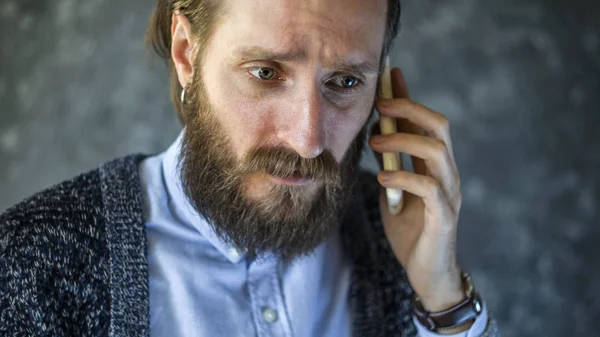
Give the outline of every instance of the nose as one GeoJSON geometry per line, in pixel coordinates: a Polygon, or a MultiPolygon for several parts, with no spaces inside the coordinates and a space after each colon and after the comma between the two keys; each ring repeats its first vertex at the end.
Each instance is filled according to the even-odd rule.
{"type": "Polygon", "coordinates": [[[285,126],[280,137],[301,156],[308,159],[317,157],[325,150],[325,136],[322,100],[318,88],[311,86],[311,88],[300,90],[290,102],[287,106],[289,108],[283,112],[282,121],[285,126]]]}

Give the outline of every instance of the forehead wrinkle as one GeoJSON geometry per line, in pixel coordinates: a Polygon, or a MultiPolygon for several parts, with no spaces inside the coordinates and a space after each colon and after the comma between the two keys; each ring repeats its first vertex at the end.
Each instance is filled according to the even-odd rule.
{"type": "Polygon", "coordinates": [[[316,28],[318,32],[309,36],[308,30],[295,30],[291,27],[292,19],[289,24],[281,32],[288,32],[288,36],[291,36],[292,45],[295,44],[303,46],[308,50],[307,57],[313,52],[316,60],[322,60],[322,66],[327,69],[333,69],[339,71],[356,72],[365,74],[380,73],[378,57],[369,52],[365,53],[356,46],[352,44],[356,39],[356,32],[345,29],[334,28],[323,24],[318,24],[316,28]]]}
{"type": "MultiPolygon", "coordinates": [[[[360,73],[364,75],[379,73],[379,58],[375,51],[360,49],[361,44],[359,36],[364,35],[360,28],[361,24],[349,25],[337,25],[332,22],[332,17],[316,9],[324,3],[307,0],[305,3],[283,1],[278,7],[270,8],[282,16],[289,17],[274,32],[273,38],[264,39],[264,44],[258,42],[254,45],[247,42],[235,49],[227,58],[231,64],[240,64],[244,62],[264,60],[265,61],[307,63],[319,64],[326,69],[354,73],[360,73]],[[309,17],[298,15],[298,12],[309,13],[309,17]]],[[[246,41],[261,41],[255,38],[246,41]]]]}
{"type": "Polygon", "coordinates": [[[307,46],[296,39],[294,34],[287,34],[284,31],[283,36],[286,36],[286,42],[280,45],[288,46],[285,48],[280,48],[272,49],[266,46],[252,45],[247,45],[236,48],[231,54],[229,58],[235,61],[264,60],[269,60],[285,62],[299,62],[307,60],[309,56],[307,46]]]}

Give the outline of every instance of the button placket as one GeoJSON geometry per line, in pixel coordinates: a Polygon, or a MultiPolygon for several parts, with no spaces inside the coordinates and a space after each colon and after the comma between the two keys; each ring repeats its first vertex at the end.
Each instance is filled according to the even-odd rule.
{"type": "Polygon", "coordinates": [[[278,281],[277,266],[276,260],[272,259],[253,261],[249,267],[249,291],[252,309],[257,332],[259,337],[268,336],[291,336],[291,328],[286,314],[281,291],[282,291],[278,281]]]}

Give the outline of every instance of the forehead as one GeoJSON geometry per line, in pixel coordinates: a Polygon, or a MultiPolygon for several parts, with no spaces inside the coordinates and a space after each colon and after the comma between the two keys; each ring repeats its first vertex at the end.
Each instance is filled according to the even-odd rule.
{"type": "Polygon", "coordinates": [[[226,40],[232,51],[255,46],[276,52],[297,52],[298,56],[308,61],[316,61],[334,64],[341,59],[378,63],[383,43],[386,20],[387,0],[227,0],[225,17],[214,37],[226,40]]]}

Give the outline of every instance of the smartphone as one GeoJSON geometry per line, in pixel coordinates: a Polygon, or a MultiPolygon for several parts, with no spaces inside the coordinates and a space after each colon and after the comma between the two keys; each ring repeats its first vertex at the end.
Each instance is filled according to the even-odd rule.
{"type": "MultiPolygon", "coordinates": [[[[384,71],[380,79],[380,83],[379,98],[394,99],[393,93],[389,60],[389,55],[385,60],[385,66],[384,71]]],[[[403,202],[403,191],[399,189],[386,188],[386,194],[388,205],[388,211],[392,214],[398,214],[402,210],[403,202]]],[[[400,153],[383,153],[383,170],[396,171],[402,169],[402,161],[400,153]]],[[[380,115],[380,125],[381,135],[387,135],[397,133],[397,124],[396,119],[386,116],[380,115]]]]}

